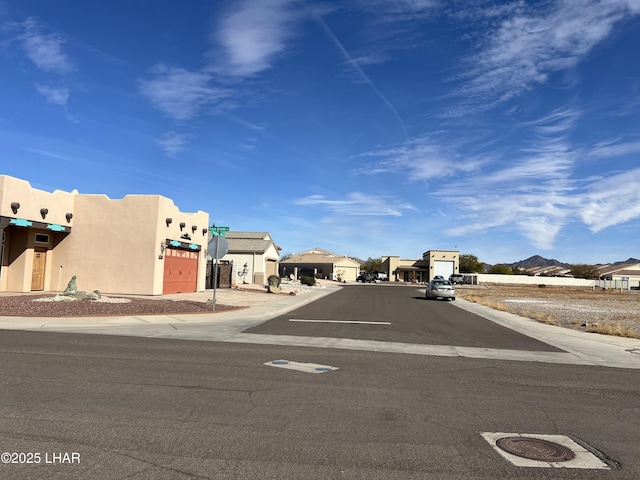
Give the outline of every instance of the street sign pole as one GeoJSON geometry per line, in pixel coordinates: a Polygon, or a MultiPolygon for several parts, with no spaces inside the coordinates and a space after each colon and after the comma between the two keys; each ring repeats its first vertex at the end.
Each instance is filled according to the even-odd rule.
{"type": "Polygon", "coordinates": [[[215,271],[213,279],[213,292],[212,307],[212,311],[215,311],[216,303],[216,296],[218,272],[218,258],[219,250],[218,252],[219,240],[219,236],[220,235],[216,234],[215,253],[215,271]]]}
{"type": "MultiPolygon", "coordinates": [[[[215,262],[213,277],[213,290],[212,307],[212,311],[215,311],[216,303],[217,282],[218,278],[218,265],[220,253],[219,248],[219,240],[220,236],[225,236],[225,232],[229,232],[229,227],[224,227],[212,225],[209,229],[210,233],[215,237],[215,255],[213,259],[215,262]]],[[[223,246],[224,250],[224,254],[226,254],[228,250],[228,246],[226,241],[223,246]]],[[[209,242],[208,248],[211,249],[211,245],[209,242]]]]}

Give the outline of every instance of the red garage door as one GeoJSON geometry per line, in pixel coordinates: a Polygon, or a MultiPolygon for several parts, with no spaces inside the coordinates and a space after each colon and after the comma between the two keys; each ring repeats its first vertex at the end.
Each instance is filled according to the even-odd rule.
{"type": "Polygon", "coordinates": [[[197,288],[197,278],[198,252],[167,248],[165,252],[163,291],[164,294],[174,293],[195,292],[197,288]]]}

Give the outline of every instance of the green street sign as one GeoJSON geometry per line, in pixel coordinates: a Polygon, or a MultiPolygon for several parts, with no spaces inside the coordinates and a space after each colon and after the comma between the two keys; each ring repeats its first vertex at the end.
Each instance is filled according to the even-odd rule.
{"type": "Polygon", "coordinates": [[[211,232],[212,233],[216,233],[225,232],[229,231],[229,227],[223,226],[213,226],[209,227],[209,229],[211,232]]]}

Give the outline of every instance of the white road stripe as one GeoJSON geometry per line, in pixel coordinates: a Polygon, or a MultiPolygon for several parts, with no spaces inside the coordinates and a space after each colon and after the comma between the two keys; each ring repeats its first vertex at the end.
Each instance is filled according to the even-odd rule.
{"type": "Polygon", "coordinates": [[[391,322],[385,322],[363,321],[347,320],[343,321],[335,320],[329,320],[315,319],[317,320],[309,319],[291,319],[288,321],[293,322],[316,323],[327,323],[350,324],[356,324],[379,325],[391,325],[391,322]]]}

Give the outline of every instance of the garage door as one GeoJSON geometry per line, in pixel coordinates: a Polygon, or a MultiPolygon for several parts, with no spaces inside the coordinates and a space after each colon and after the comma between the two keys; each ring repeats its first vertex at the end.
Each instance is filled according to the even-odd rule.
{"type": "Polygon", "coordinates": [[[175,293],[194,292],[197,290],[197,280],[198,252],[168,248],[165,252],[164,269],[163,294],[175,293]]]}
{"type": "Polygon", "coordinates": [[[435,261],[434,266],[434,276],[441,276],[447,279],[454,273],[454,261],[435,261]]]}

